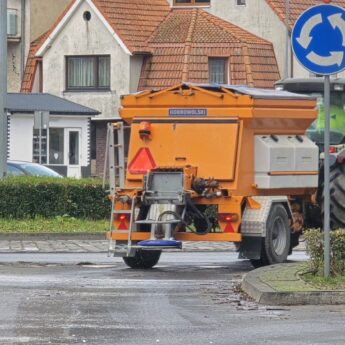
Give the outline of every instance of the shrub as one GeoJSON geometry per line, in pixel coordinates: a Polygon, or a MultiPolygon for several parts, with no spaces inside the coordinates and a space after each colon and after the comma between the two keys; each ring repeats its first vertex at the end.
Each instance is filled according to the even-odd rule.
{"type": "Polygon", "coordinates": [[[93,179],[84,179],[78,180],[74,179],[56,178],[28,177],[10,177],[0,181],[0,218],[10,218],[17,219],[41,217],[47,218],[61,216],[68,216],[77,218],[98,219],[102,219],[109,216],[110,208],[110,203],[107,198],[107,194],[102,188],[101,181],[93,179]]]}
{"type": "MultiPolygon", "coordinates": [[[[323,274],[324,260],[324,234],[319,230],[308,230],[305,234],[307,252],[310,257],[310,263],[311,269],[313,273],[321,275],[323,274]]],[[[341,275],[345,275],[345,229],[339,229],[341,230],[331,231],[330,238],[330,250],[331,254],[330,261],[330,268],[332,276],[341,275]]]]}

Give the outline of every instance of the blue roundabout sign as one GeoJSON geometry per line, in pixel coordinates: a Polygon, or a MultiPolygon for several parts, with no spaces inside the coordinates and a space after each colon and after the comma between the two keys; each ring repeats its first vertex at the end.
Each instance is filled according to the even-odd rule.
{"type": "Polygon", "coordinates": [[[323,75],[329,75],[338,73],[345,69],[345,10],[340,7],[332,5],[320,5],[309,8],[297,20],[292,32],[292,47],[295,55],[299,62],[308,70],[313,73],[323,75]]]}

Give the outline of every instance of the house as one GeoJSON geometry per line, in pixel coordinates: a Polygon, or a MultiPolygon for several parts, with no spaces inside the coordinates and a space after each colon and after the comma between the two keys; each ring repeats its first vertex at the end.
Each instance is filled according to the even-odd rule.
{"type": "Polygon", "coordinates": [[[8,60],[8,92],[19,92],[21,85],[25,66],[30,47],[30,43],[39,36],[48,30],[65,7],[69,0],[18,0],[7,0],[7,8],[8,60]]]}
{"type": "MultiPolygon", "coordinates": [[[[254,34],[267,40],[273,44],[279,68],[280,73],[282,77],[309,77],[310,73],[300,65],[291,52],[290,37],[288,41],[289,47],[287,56],[286,41],[287,43],[286,16],[286,0],[168,0],[170,5],[174,8],[195,6],[215,15],[254,34]],[[286,70],[286,64],[289,64],[286,70]]],[[[288,9],[289,17],[289,35],[290,35],[295,22],[301,13],[311,6],[323,4],[323,0],[288,0],[289,5],[288,9]]],[[[345,0],[332,0],[331,4],[345,7],[345,0]]],[[[345,71],[338,75],[345,77],[345,71]]]]}
{"type": "Polygon", "coordinates": [[[49,94],[30,94],[10,93],[7,98],[8,114],[8,133],[9,149],[8,156],[10,160],[15,160],[32,161],[46,165],[61,174],[70,177],[79,178],[83,176],[90,176],[90,118],[100,113],[96,110],[83,106],[49,94]],[[41,126],[35,126],[35,118],[43,120],[43,116],[46,116],[46,124],[41,126]],[[35,127],[41,127],[41,129],[35,127]]]}
{"type": "Polygon", "coordinates": [[[185,81],[201,83],[209,82],[243,84],[259,87],[273,87],[274,83],[280,76],[273,48],[271,43],[207,12],[203,8],[187,7],[171,7],[166,0],[72,0],[63,13],[50,30],[32,43],[27,62],[21,92],[46,92],[98,110],[102,116],[93,119],[92,133],[92,159],[97,161],[95,174],[101,174],[103,169],[106,129],[106,122],[119,119],[118,110],[121,95],[149,88],[161,88],[185,81]]]}

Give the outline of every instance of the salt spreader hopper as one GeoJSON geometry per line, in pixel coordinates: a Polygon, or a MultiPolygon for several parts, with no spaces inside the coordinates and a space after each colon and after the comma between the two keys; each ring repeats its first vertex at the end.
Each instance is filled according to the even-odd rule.
{"type": "Polygon", "coordinates": [[[316,100],[310,97],[287,92],[226,85],[200,85],[186,83],[158,91],[146,91],[122,97],[120,116],[131,128],[129,143],[128,162],[125,170],[123,127],[122,122],[109,125],[109,153],[112,207],[111,226],[108,236],[111,250],[117,255],[121,255],[128,266],[135,268],[149,268],[157,264],[162,250],[182,247],[183,241],[224,241],[237,243],[240,257],[250,259],[254,265],[272,264],[285,261],[297,243],[304,226],[306,207],[310,204],[318,186],[319,155],[318,148],[304,133],[317,116],[316,100]],[[118,158],[115,164],[114,157],[118,158]]]}

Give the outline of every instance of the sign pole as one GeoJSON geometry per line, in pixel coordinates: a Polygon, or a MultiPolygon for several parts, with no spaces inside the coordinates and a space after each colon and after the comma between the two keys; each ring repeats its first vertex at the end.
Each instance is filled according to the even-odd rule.
{"type": "Polygon", "coordinates": [[[325,78],[324,89],[324,109],[325,115],[324,122],[325,120],[324,131],[324,230],[324,276],[329,278],[330,274],[330,156],[329,152],[330,142],[330,76],[326,74],[325,78]]]}
{"type": "Polygon", "coordinates": [[[6,108],[7,90],[7,0],[0,0],[0,179],[6,176],[7,168],[7,112],[6,108]]]}

